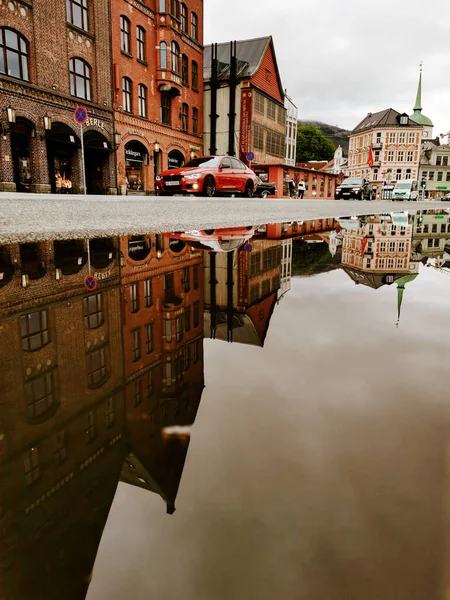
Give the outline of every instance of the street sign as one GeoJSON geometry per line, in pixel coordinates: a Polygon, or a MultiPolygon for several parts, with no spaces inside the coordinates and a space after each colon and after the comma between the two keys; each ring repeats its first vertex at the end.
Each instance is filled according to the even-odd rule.
{"type": "Polygon", "coordinates": [[[246,157],[249,162],[253,161],[255,158],[255,154],[252,152],[248,152],[250,153],[247,153],[246,157]]]}
{"type": "Polygon", "coordinates": [[[84,282],[85,288],[89,291],[95,291],[97,287],[97,281],[95,277],[91,275],[87,275],[85,278],[84,282]]]}
{"type": "Polygon", "coordinates": [[[80,125],[81,125],[85,124],[88,118],[88,114],[86,108],[82,106],[78,106],[75,110],[74,113],[74,117],[76,122],[80,125]]]}
{"type": "Polygon", "coordinates": [[[250,245],[249,243],[244,246],[245,251],[250,252],[251,252],[253,248],[251,244],[250,245]]]}

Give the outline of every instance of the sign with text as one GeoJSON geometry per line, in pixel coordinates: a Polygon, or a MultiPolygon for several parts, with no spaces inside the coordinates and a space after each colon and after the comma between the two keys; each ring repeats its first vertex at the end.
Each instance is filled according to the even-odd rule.
{"type": "Polygon", "coordinates": [[[239,152],[240,159],[247,163],[247,155],[250,151],[251,137],[252,109],[253,101],[253,92],[248,89],[241,90],[241,108],[240,129],[239,152]]]}

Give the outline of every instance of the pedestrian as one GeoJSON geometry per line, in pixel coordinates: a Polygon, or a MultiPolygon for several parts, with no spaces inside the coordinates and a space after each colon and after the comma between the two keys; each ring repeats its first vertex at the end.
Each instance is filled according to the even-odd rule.
{"type": "Polygon", "coordinates": [[[298,184],[298,197],[299,199],[303,199],[304,198],[305,190],[305,183],[303,179],[301,179],[298,184]]]}
{"type": "Polygon", "coordinates": [[[289,184],[289,188],[290,198],[295,198],[295,183],[293,179],[290,179],[289,184]]]}

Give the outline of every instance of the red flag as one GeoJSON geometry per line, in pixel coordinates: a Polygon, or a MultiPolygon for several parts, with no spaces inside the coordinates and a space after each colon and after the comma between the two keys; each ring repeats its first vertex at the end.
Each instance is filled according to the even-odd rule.
{"type": "Polygon", "coordinates": [[[370,146],[369,151],[368,161],[368,165],[371,169],[373,167],[374,163],[374,159],[372,146],[370,146]]]}
{"type": "Polygon", "coordinates": [[[364,255],[366,249],[368,244],[368,238],[365,236],[362,241],[361,248],[361,255],[364,255]]]}

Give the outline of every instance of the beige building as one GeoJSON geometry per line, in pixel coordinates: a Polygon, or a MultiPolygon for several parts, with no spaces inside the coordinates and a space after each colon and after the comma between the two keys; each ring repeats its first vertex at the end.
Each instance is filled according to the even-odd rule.
{"type": "Polygon", "coordinates": [[[442,145],[437,145],[438,142],[430,141],[424,142],[420,164],[419,180],[427,185],[424,188],[425,196],[432,199],[441,199],[443,195],[450,193],[450,144],[442,145]]]}
{"type": "Polygon", "coordinates": [[[373,114],[369,113],[356,127],[352,132],[349,143],[349,153],[348,172],[350,177],[364,177],[368,179],[380,197],[386,189],[391,189],[397,180],[418,179],[423,127],[410,118],[406,113],[400,113],[391,108],[373,114]]]}

